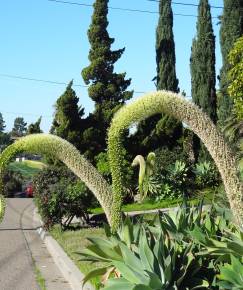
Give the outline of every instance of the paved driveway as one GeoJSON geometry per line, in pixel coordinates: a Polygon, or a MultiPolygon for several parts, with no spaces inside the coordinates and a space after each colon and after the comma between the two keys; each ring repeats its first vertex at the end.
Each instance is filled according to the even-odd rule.
{"type": "Polygon", "coordinates": [[[23,199],[14,198],[16,199],[8,199],[7,203],[6,214],[4,220],[0,225],[0,290],[35,290],[39,289],[35,280],[34,267],[29,249],[22,229],[25,228],[29,230],[33,230],[31,219],[27,220],[26,219],[23,225],[23,214],[28,207],[32,206],[32,200],[23,198],[23,199]]]}
{"type": "Polygon", "coordinates": [[[33,227],[33,217],[34,205],[32,199],[24,198],[11,198],[7,200],[6,213],[2,224],[0,224],[0,290],[40,290],[40,289],[35,280],[35,265],[40,271],[45,281],[46,289],[49,290],[71,290],[71,286],[69,284],[64,278],[59,269],[53,260],[45,245],[36,231],[36,227],[41,225],[37,221],[33,227]]]}

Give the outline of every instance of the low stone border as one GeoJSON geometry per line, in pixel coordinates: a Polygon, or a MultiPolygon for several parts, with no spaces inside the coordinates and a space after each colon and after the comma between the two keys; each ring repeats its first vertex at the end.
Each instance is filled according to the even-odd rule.
{"type": "MultiPolygon", "coordinates": [[[[78,268],[74,263],[67,255],[62,248],[52,236],[46,231],[41,227],[40,226],[37,230],[38,233],[45,244],[48,250],[54,261],[60,270],[64,277],[69,283],[72,289],[77,290],[94,290],[94,288],[91,284],[87,283],[82,287],[82,281],[84,277],[84,274],[80,272],[78,268]]],[[[35,222],[42,225],[43,224],[39,215],[37,212],[37,208],[36,210],[35,208],[33,218],[35,222]]]]}

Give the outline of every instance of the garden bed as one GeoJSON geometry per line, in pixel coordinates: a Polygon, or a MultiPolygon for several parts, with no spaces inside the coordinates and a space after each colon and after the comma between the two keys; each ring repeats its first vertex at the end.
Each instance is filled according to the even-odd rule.
{"type": "MultiPolygon", "coordinates": [[[[91,270],[98,266],[98,264],[90,264],[92,262],[80,261],[80,256],[78,253],[84,249],[85,249],[89,242],[86,238],[99,237],[105,237],[105,233],[103,228],[83,228],[79,229],[74,227],[72,230],[62,231],[60,226],[55,225],[50,232],[52,236],[60,245],[66,253],[73,261],[82,273],[87,274],[91,270]]],[[[98,279],[94,279],[90,282],[98,289],[100,282],[98,279]]]]}

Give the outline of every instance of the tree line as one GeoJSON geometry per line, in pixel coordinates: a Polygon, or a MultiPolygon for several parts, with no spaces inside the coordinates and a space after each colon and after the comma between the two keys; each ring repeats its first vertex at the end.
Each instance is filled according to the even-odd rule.
{"type": "MultiPolygon", "coordinates": [[[[50,132],[59,136],[69,141],[77,147],[83,155],[96,165],[101,161],[105,163],[107,159],[106,150],[107,130],[114,115],[133,95],[133,91],[128,89],[132,80],[126,77],[126,72],[116,73],[113,66],[121,57],[126,47],[116,50],[112,50],[112,45],[115,40],[108,34],[108,0],[95,0],[94,9],[90,26],[87,33],[91,48],[88,56],[90,64],[80,72],[88,88],[88,94],[95,105],[94,111],[84,118],[84,108],[79,106],[79,99],[70,82],[65,91],[56,101],[54,118],[50,132]]],[[[223,14],[220,18],[220,41],[223,64],[219,77],[220,88],[216,91],[215,50],[215,39],[209,2],[208,0],[199,0],[198,17],[195,36],[192,43],[190,63],[191,75],[191,93],[193,102],[209,115],[212,120],[218,127],[223,128],[234,114],[234,104],[233,99],[228,92],[229,81],[228,74],[231,67],[228,56],[236,40],[243,35],[243,0],[224,0],[223,14]]],[[[158,114],[142,122],[137,126],[135,131],[128,130],[125,135],[124,142],[126,150],[124,154],[129,163],[137,153],[144,155],[151,151],[155,151],[165,147],[171,150],[177,148],[190,154],[185,148],[192,148],[194,161],[200,158],[207,158],[207,152],[199,140],[178,122],[165,114],[158,114]]],[[[179,81],[176,74],[176,65],[175,44],[173,32],[173,16],[171,0],[160,0],[159,5],[159,17],[156,32],[156,42],[155,46],[156,54],[157,73],[154,79],[157,90],[168,90],[174,92],[180,92],[179,81]]],[[[41,132],[40,126],[41,118],[27,128],[23,118],[17,117],[11,135],[18,137],[22,135],[41,132]]],[[[4,122],[2,118],[0,130],[2,135],[4,130],[4,122]]]]}

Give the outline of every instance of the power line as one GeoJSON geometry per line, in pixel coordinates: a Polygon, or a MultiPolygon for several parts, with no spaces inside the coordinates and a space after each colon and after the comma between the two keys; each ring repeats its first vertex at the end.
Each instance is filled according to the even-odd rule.
{"type": "MultiPolygon", "coordinates": [[[[117,10],[133,12],[147,13],[154,14],[158,14],[158,12],[156,11],[143,10],[137,9],[123,8],[119,7],[115,7],[109,6],[108,8],[112,10],[117,10]]],[[[74,2],[59,0],[48,0],[46,1],[52,2],[64,4],[80,6],[91,7],[93,7],[93,4],[86,4],[82,3],[74,2]]]]}
{"type": "MultiPolygon", "coordinates": [[[[57,85],[63,85],[67,86],[68,84],[68,83],[57,81],[48,80],[33,78],[26,77],[24,76],[14,75],[2,73],[0,73],[0,77],[6,77],[12,79],[17,79],[21,80],[37,82],[46,83],[57,85]]],[[[78,84],[73,84],[73,86],[80,87],[88,88],[90,86],[78,84]]],[[[134,93],[139,94],[146,93],[143,91],[134,91],[134,93]]]]}
{"type": "MultiPolygon", "coordinates": [[[[55,81],[40,79],[25,77],[26,76],[12,75],[8,74],[0,73],[0,76],[9,78],[16,79],[31,81],[38,82],[54,84],[59,85],[66,85],[67,87],[68,83],[63,82],[55,81]]],[[[78,84],[73,84],[73,86],[80,87],[87,87],[89,86],[78,84]]]]}
{"type": "MultiPolygon", "coordinates": [[[[195,7],[199,7],[199,4],[191,3],[178,2],[172,1],[171,3],[174,5],[188,6],[195,7]]],[[[232,10],[232,8],[226,8],[222,6],[220,6],[210,5],[210,8],[215,9],[219,9],[232,10]]],[[[160,3],[160,0],[147,0],[145,1],[160,3]]],[[[238,9],[242,10],[241,8],[238,9]]]]}
{"type": "MultiPolygon", "coordinates": [[[[176,2],[172,1],[171,3],[175,5],[187,6],[198,7],[199,7],[199,4],[189,3],[180,2],[176,2]]],[[[218,9],[223,9],[224,7],[222,6],[218,6],[210,5],[211,8],[218,9]]],[[[159,0],[146,0],[150,2],[155,2],[159,3],[161,1],[159,0]]]]}
{"type": "MultiPolygon", "coordinates": [[[[109,6],[107,7],[112,10],[117,10],[131,12],[144,13],[155,14],[159,14],[159,12],[157,11],[144,10],[136,9],[125,8],[109,6]]],[[[72,5],[88,7],[93,7],[93,5],[92,4],[88,4],[76,2],[65,1],[61,0],[48,0],[46,1],[62,4],[72,5]]],[[[189,17],[193,17],[198,18],[198,16],[196,15],[190,14],[174,13],[172,14],[176,16],[189,17]]],[[[211,17],[214,18],[219,18],[217,17],[211,17]]]]}
{"type": "Polygon", "coordinates": [[[19,112],[15,112],[3,111],[1,109],[1,113],[5,114],[9,114],[19,116],[28,116],[39,117],[41,116],[43,118],[53,118],[53,116],[48,115],[36,114],[19,112]]]}

